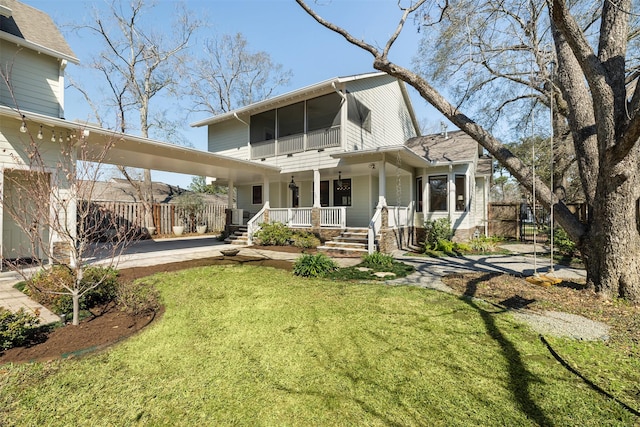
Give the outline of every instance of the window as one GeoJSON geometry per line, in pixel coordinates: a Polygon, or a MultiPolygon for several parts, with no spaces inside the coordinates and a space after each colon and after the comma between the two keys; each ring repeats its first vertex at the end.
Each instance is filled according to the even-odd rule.
{"type": "Polygon", "coordinates": [[[416,211],[418,212],[422,212],[423,202],[423,182],[422,177],[417,177],[416,180],[416,198],[415,196],[416,204],[416,211]]]}
{"type": "Polygon", "coordinates": [[[250,127],[250,143],[273,140],[275,137],[275,128],[276,110],[272,110],[251,116],[250,127]]]}
{"type": "Polygon", "coordinates": [[[334,180],[334,206],[351,206],[351,179],[342,179],[340,180],[334,180]]]}
{"type": "Polygon", "coordinates": [[[315,130],[325,129],[340,125],[340,111],[342,98],[335,92],[330,94],[308,100],[307,103],[307,131],[311,132],[315,130]]]}
{"type": "Polygon", "coordinates": [[[354,94],[349,93],[347,94],[348,110],[348,120],[358,125],[363,129],[371,133],[371,110],[368,108],[353,95],[354,94]]]}
{"type": "Polygon", "coordinates": [[[441,175],[439,176],[433,176],[429,177],[429,210],[433,212],[434,211],[447,211],[447,175],[441,175]]]}
{"type": "Polygon", "coordinates": [[[259,185],[257,186],[253,186],[252,189],[252,203],[258,205],[259,205],[263,204],[262,191],[262,187],[263,186],[259,185]]]}
{"type": "Polygon", "coordinates": [[[304,133],[304,102],[300,102],[295,104],[278,109],[277,113],[278,121],[278,138],[291,135],[295,135],[304,133]]]}
{"type": "Polygon", "coordinates": [[[465,194],[466,180],[466,175],[455,175],[456,207],[456,211],[466,211],[466,198],[465,194]]]}

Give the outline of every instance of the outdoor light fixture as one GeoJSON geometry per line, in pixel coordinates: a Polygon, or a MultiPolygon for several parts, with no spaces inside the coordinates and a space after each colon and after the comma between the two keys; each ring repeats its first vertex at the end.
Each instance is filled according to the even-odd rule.
{"type": "Polygon", "coordinates": [[[56,132],[52,131],[52,135],[50,141],[54,143],[56,142],[55,133],[56,132]]]}
{"type": "Polygon", "coordinates": [[[60,132],[59,135],[58,142],[61,143],[63,142],[62,132],[60,132]]]}
{"type": "Polygon", "coordinates": [[[288,186],[290,190],[295,190],[297,187],[296,183],[294,182],[294,178],[292,175],[291,181],[288,186]]]}
{"type": "Polygon", "coordinates": [[[21,133],[26,133],[27,131],[26,123],[25,121],[25,117],[23,114],[22,118],[22,122],[21,125],[19,129],[21,133]]]}
{"type": "Polygon", "coordinates": [[[341,172],[340,170],[339,173],[337,184],[338,187],[342,187],[343,181],[342,183],[341,172]]]}
{"type": "Polygon", "coordinates": [[[40,129],[37,135],[37,139],[42,140],[43,138],[42,124],[41,126],[40,124],[40,129]]]}

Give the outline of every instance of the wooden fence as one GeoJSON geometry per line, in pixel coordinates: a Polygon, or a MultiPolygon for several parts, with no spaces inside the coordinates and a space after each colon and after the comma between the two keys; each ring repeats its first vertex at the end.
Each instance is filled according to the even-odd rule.
{"type": "MultiPolygon", "coordinates": [[[[96,230],[95,236],[106,236],[110,234],[109,229],[135,233],[141,230],[143,222],[143,210],[142,203],[136,202],[123,202],[95,201],[91,203],[89,214],[85,221],[85,229],[96,230]]],[[[182,209],[172,203],[153,204],[153,217],[157,235],[171,234],[173,225],[185,225],[185,232],[195,232],[196,222],[194,218],[189,219],[182,209]]],[[[225,226],[225,212],[227,207],[223,205],[205,203],[203,208],[198,215],[198,220],[204,222],[207,226],[207,232],[221,232],[225,226]]]]}

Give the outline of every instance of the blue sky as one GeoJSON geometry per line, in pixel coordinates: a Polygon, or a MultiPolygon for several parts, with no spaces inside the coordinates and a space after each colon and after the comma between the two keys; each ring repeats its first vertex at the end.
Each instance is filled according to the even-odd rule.
{"type": "MultiPolygon", "coordinates": [[[[186,0],[186,6],[211,25],[193,45],[197,52],[198,41],[211,34],[227,34],[242,33],[248,41],[251,50],[267,51],[273,60],[293,72],[291,84],[279,92],[287,92],[337,76],[345,76],[373,71],[371,55],[348,43],[341,37],[319,25],[292,0],[186,0]]],[[[321,0],[316,3],[309,1],[320,15],[350,31],[353,35],[375,45],[382,46],[395,29],[401,15],[396,0],[321,0]]],[[[82,63],[88,63],[95,46],[92,41],[68,29],[67,24],[80,24],[91,21],[92,9],[105,9],[105,1],[69,0],[21,0],[49,14],[61,28],[68,42],[82,63]]],[[[420,36],[409,22],[391,52],[390,59],[409,68],[417,49],[420,36]]],[[[443,118],[410,88],[414,108],[419,120],[428,122],[430,130],[436,131],[438,124],[443,118]]],[[[89,109],[77,92],[68,88],[65,101],[67,119],[87,119],[89,109]]],[[[156,0],[152,21],[158,25],[158,30],[169,25],[177,3],[172,0],[156,0]]],[[[185,124],[184,134],[195,148],[206,150],[206,130],[202,128],[194,129],[185,124]]],[[[152,178],[186,187],[192,179],[187,176],[154,172],[152,178]]],[[[88,88],[93,82],[83,80],[79,67],[71,64],[66,71],[88,88]]],[[[190,115],[189,123],[205,117],[201,115],[190,115]]]]}

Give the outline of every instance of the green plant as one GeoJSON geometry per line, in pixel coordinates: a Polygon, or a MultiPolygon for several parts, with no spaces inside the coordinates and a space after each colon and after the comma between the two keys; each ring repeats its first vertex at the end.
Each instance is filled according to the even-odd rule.
{"type": "Polygon", "coordinates": [[[453,241],[443,239],[439,239],[436,244],[435,246],[435,250],[438,251],[443,252],[447,254],[455,254],[454,249],[455,245],[453,241]]]}
{"type": "Polygon", "coordinates": [[[305,249],[314,248],[320,245],[320,241],[318,237],[316,237],[313,233],[301,231],[302,232],[294,232],[291,238],[293,246],[305,249]]]}
{"type": "Polygon", "coordinates": [[[496,252],[498,248],[498,244],[503,240],[499,237],[495,236],[480,236],[472,239],[469,243],[471,249],[475,252],[481,253],[485,253],[496,252]]]}
{"type": "Polygon", "coordinates": [[[188,192],[180,195],[175,198],[175,203],[179,209],[179,215],[183,222],[190,232],[194,231],[196,224],[200,222],[200,218],[204,207],[204,200],[200,194],[188,192]]]}
{"type": "Polygon", "coordinates": [[[321,253],[315,254],[305,254],[296,260],[293,266],[293,273],[298,276],[309,277],[322,277],[335,270],[338,268],[337,264],[330,258],[326,255],[321,253]]]}
{"type": "MultiPolygon", "coordinates": [[[[36,301],[50,309],[57,314],[66,314],[72,312],[73,304],[69,289],[73,288],[76,279],[75,271],[67,266],[57,265],[48,270],[39,271],[33,278],[26,282],[25,293],[36,301]]],[[[89,267],[84,270],[84,275],[80,284],[80,289],[89,289],[82,296],[80,300],[80,308],[85,310],[110,301],[115,297],[115,288],[117,281],[117,269],[101,267],[89,267]]]]}
{"type": "Polygon", "coordinates": [[[453,232],[449,218],[442,218],[432,221],[425,221],[425,249],[436,249],[439,241],[444,240],[450,241],[453,236],[453,232]]]}
{"type": "Polygon", "coordinates": [[[139,281],[134,282],[118,284],[116,290],[116,302],[121,310],[133,315],[138,315],[152,313],[158,311],[161,305],[160,300],[160,295],[154,286],[145,282],[139,281]]]}
{"type": "Polygon", "coordinates": [[[363,255],[361,266],[368,268],[371,268],[378,271],[392,268],[394,263],[394,259],[391,255],[385,254],[378,252],[372,252],[374,253],[363,255]]]}
{"type": "Polygon", "coordinates": [[[261,229],[256,232],[254,236],[261,245],[268,245],[280,246],[287,245],[289,241],[292,237],[293,233],[287,226],[279,222],[274,222],[272,223],[265,223],[261,224],[261,229]]]}
{"type": "Polygon", "coordinates": [[[22,308],[15,313],[0,307],[0,350],[6,350],[13,347],[20,346],[27,342],[34,336],[37,331],[39,321],[38,317],[30,313],[25,312],[22,308]]]}
{"type": "Polygon", "coordinates": [[[572,257],[575,256],[577,251],[575,243],[569,237],[566,231],[563,228],[559,227],[554,230],[554,240],[553,238],[554,245],[557,250],[564,255],[572,257]]]}

